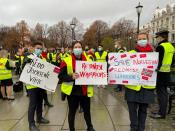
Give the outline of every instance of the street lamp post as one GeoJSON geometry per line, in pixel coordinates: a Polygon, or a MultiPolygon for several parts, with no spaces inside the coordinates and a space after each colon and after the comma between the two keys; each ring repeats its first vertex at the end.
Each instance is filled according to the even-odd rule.
{"type": "Polygon", "coordinates": [[[143,6],[141,4],[140,6],[140,1],[139,4],[137,7],[136,6],[136,10],[138,15],[138,23],[137,30],[137,34],[139,34],[139,30],[140,22],[140,15],[142,11],[143,6]]]}
{"type": "Polygon", "coordinates": [[[72,20],[72,22],[70,24],[72,32],[72,44],[73,42],[76,38],[75,37],[75,30],[76,24],[74,20],[72,20]]]}

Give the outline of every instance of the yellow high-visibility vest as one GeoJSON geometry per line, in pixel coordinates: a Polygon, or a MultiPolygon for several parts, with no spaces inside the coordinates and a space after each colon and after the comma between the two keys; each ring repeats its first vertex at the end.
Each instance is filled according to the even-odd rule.
{"type": "Polygon", "coordinates": [[[96,62],[106,62],[106,58],[108,54],[106,51],[103,51],[102,56],[101,54],[101,58],[99,52],[95,52],[96,62]]]}
{"type": "MultiPolygon", "coordinates": [[[[157,88],[155,86],[151,86],[139,85],[125,85],[125,87],[132,90],[139,91],[142,89],[140,88],[151,89],[149,90],[154,89],[157,88]]],[[[130,53],[136,53],[136,51],[135,50],[131,50],[131,51],[128,52],[130,53]]]]}
{"type": "Polygon", "coordinates": [[[59,55],[62,61],[67,57],[71,56],[69,55],[71,54],[66,53],[62,54],[64,53],[60,53],[59,55]]]}
{"type": "Polygon", "coordinates": [[[93,62],[94,60],[94,58],[91,54],[87,54],[85,50],[83,53],[85,57],[91,59],[93,62]]]}
{"type": "Polygon", "coordinates": [[[56,62],[57,58],[56,59],[57,55],[56,53],[49,53],[47,55],[47,59],[50,60],[50,54],[51,54],[52,60],[51,62],[56,62]]]}
{"type": "MultiPolygon", "coordinates": [[[[73,82],[63,82],[61,86],[61,90],[64,94],[68,95],[72,95],[71,94],[73,87],[73,82]]],[[[68,75],[72,75],[73,73],[72,60],[72,56],[68,56],[70,57],[66,57],[64,60],[67,66],[67,73],[68,75]]],[[[93,86],[88,86],[87,91],[87,95],[88,97],[92,97],[94,93],[93,88],[93,86]]],[[[91,60],[87,58],[86,57],[87,61],[91,61],[91,60]]]]}
{"type": "Polygon", "coordinates": [[[11,70],[6,69],[6,67],[5,66],[8,60],[7,58],[0,58],[0,80],[4,80],[11,79],[12,78],[12,74],[11,70]]]}
{"type": "Polygon", "coordinates": [[[175,50],[172,44],[168,42],[167,43],[163,43],[159,45],[163,46],[164,50],[164,55],[162,63],[162,67],[161,65],[159,72],[170,72],[171,70],[171,66],[173,58],[173,56],[175,52],[175,50]]]}

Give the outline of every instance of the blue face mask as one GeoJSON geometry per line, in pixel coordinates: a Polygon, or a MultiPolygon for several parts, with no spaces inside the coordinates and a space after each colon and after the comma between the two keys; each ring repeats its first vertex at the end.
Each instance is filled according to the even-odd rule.
{"type": "Polygon", "coordinates": [[[80,56],[82,53],[82,48],[76,48],[72,50],[74,51],[73,52],[75,56],[80,56]]]}
{"type": "Polygon", "coordinates": [[[41,49],[35,49],[34,55],[35,54],[39,57],[41,55],[42,51],[41,49]]]}
{"type": "Polygon", "coordinates": [[[145,47],[147,45],[148,41],[146,40],[138,40],[137,44],[142,47],[145,47]]]}

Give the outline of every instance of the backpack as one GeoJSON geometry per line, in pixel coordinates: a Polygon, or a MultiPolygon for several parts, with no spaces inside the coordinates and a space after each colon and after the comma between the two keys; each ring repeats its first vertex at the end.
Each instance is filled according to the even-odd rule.
{"type": "Polygon", "coordinates": [[[19,92],[23,91],[23,82],[17,81],[19,82],[16,82],[13,86],[13,91],[15,92],[19,92]]]}

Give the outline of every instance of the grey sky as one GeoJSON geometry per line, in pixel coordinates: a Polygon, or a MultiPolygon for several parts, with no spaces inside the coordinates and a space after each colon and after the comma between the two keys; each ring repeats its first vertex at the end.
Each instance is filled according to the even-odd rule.
{"type": "Polygon", "coordinates": [[[157,6],[164,7],[166,6],[166,4],[174,3],[174,0],[0,0],[0,24],[9,25],[13,25],[17,22],[23,19],[27,21],[27,22],[30,26],[34,26],[37,22],[43,23],[43,24],[47,23],[50,25],[54,24],[61,20],[65,20],[65,21],[69,22],[74,16],[78,18],[84,25],[86,27],[95,20],[100,19],[112,24],[120,18],[123,17],[134,20],[136,23],[137,19],[137,16],[135,8],[137,5],[139,1],[140,1],[143,6],[144,6],[142,15],[141,16],[141,24],[147,23],[152,17],[153,16],[153,12],[157,6]]]}

